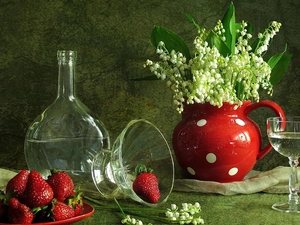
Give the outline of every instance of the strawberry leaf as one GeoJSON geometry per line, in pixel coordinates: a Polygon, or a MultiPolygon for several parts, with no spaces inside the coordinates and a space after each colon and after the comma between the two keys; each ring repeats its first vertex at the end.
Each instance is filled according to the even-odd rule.
{"type": "Polygon", "coordinates": [[[135,169],[135,175],[137,176],[142,173],[149,172],[150,172],[150,173],[154,171],[150,168],[148,168],[143,164],[138,164],[135,169]]]}

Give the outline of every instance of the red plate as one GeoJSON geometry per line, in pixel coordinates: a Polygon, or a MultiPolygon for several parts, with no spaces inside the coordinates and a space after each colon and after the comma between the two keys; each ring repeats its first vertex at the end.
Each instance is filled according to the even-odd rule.
{"type": "MultiPolygon", "coordinates": [[[[81,214],[81,215],[68,219],[59,221],[48,222],[38,223],[32,223],[35,225],[65,225],[74,223],[82,220],[89,217],[90,216],[94,213],[94,208],[90,205],[86,203],[84,203],[84,208],[81,214]]],[[[4,223],[0,223],[0,225],[12,225],[10,224],[4,223]]],[[[13,224],[16,225],[23,225],[21,224],[13,224]]]]}

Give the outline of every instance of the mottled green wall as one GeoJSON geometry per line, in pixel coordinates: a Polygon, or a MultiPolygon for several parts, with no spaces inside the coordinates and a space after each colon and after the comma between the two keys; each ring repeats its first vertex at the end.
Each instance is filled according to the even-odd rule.
{"type": "MultiPolygon", "coordinates": [[[[211,28],[222,17],[228,6],[230,1],[220,0],[78,0],[0,0],[0,153],[0,166],[20,169],[26,166],[23,153],[23,141],[28,125],[56,98],[57,84],[57,71],[56,50],[61,49],[78,50],[77,79],[77,93],[81,100],[99,116],[110,132],[113,140],[132,118],[145,118],[156,124],[170,141],[173,128],[180,119],[172,102],[172,93],[166,87],[164,82],[137,82],[130,79],[150,75],[149,70],[142,67],[146,58],[152,58],[155,54],[149,43],[149,38],[153,25],[161,25],[177,32],[190,44],[197,33],[194,26],[189,23],[184,14],[189,12],[201,25],[211,28]]],[[[298,22],[300,1],[290,0],[245,0],[243,1],[234,1],[238,22],[243,19],[250,22],[260,31],[265,28],[270,20],[279,20],[283,25],[281,31],[276,37],[272,47],[273,51],[281,51],[288,42],[289,52],[293,53],[293,60],[284,80],[276,86],[273,97],[263,96],[279,103],[287,114],[298,114],[300,107],[298,85],[299,87],[299,59],[300,35],[298,22]]],[[[287,165],[287,161],[273,151],[256,165],[260,169],[268,169],[278,165],[287,165]]],[[[265,117],[273,114],[268,111],[260,110],[252,116],[263,126],[265,117]]]]}

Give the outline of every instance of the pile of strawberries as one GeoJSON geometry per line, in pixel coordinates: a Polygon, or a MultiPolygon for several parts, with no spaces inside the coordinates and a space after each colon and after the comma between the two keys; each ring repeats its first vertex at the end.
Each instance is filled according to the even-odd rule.
{"type": "Polygon", "coordinates": [[[0,222],[16,224],[28,224],[64,220],[81,214],[83,207],[82,192],[74,190],[74,184],[70,176],[66,173],[62,171],[51,171],[51,175],[45,180],[37,171],[22,170],[7,183],[6,191],[1,191],[0,196],[0,222]]]}

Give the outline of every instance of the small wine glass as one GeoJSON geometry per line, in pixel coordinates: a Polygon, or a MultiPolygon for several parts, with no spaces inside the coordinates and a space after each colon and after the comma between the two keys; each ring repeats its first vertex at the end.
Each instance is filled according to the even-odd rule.
{"type": "Polygon", "coordinates": [[[272,205],[272,209],[283,212],[292,213],[299,213],[300,211],[298,207],[298,199],[299,183],[297,173],[298,160],[300,156],[300,116],[294,116],[290,117],[283,118],[277,117],[271,117],[267,119],[267,134],[271,144],[276,151],[289,159],[289,163],[291,167],[291,171],[289,181],[289,198],[288,202],[282,203],[277,203],[272,205]]]}
{"type": "Polygon", "coordinates": [[[114,143],[112,149],[104,149],[95,155],[92,165],[92,177],[95,185],[103,198],[109,199],[129,197],[136,201],[149,206],[155,206],[166,201],[173,188],[174,178],[174,163],[170,148],[166,140],[158,128],[148,121],[143,119],[130,121],[124,130],[123,130],[114,143]],[[143,164],[148,168],[152,169],[158,180],[161,197],[157,203],[148,203],[138,196],[134,191],[132,185],[135,178],[135,169],[138,164],[143,164]]]}

